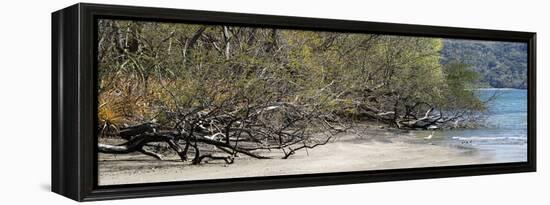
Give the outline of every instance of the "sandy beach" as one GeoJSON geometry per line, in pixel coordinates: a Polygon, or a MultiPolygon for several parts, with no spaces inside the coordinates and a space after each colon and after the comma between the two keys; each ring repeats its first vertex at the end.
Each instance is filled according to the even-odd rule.
{"type": "MultiPolygon", "coordinates": [[[[138,154],[123,155],[99,154],[99,185],[142,183],[209,179],[230,178],[317,173],[356,171],[442,166],[497,163],[523,160],[523,152],[505,152],[507,156],[503,157],[493,150],[486,148],[482,149],[460,144],[439,144],[437,137],[432,140],[423,139],[423,132],[406,132],[395,130],[388,130],[371,127],[367,129],[360,135],[348,133],[337,136],[329,143],[314,149],[302,150],[288,159],[255,159],[244,156],[236,158],[234,164],[226,164],[222,161],[212,161],[208,163],[199,165],[191,165],[187,162],[178,161],[177,157],[170,155],[163,161],[156,160],[150,157],[138,154]]],[[[281,153],[268,153],[275,156],[281,153]]]]}

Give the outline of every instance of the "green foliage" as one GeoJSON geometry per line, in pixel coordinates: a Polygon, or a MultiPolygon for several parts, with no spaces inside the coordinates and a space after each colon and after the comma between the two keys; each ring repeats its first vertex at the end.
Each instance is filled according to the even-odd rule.
{"type": "MultiPolygon", "coordinates": [[[[426,113],[426,105],[450,112],[464,109],[476,111],[483,110],[483,105],[469,89],[477,78],[476,72],[468,69],[464,65],[449,63],[449,56],[462,56],[448,51],[460,46],[435,38],[288,30],[180,24],[101,20],[99,24],[99,85],[100,119],[108,122],[110,117],[118,119],[114,123],[144,121],[154,119],[170,123],[169,113],[196,110],[246,114],[247,108],[254,106],[267,106],[278,103],[286,103],[305,107],[310,110],[352,117],[364,113],[365,108],[381,113],[391,111],[395,116],[418,117],[426,113]]],[[[509,54],[515,60],[519,54],[509,54]]],[[[481,72],[485,80],[489,74],[481,72]]]]}
{"type": "Polygon", "coordinates": [[[473,88],[475,83],[479,78],[479,74],[476,72],[468,68],[468,65],[461,63],[456,62],[452,62],[444,66],[445,77],[447,84],[445,95],[445,99],[442,104],[441,107],[447,108],[477,110],[484,110],[485,106],[479,99],[476,95],[473,88]]]}
{"type": "Polygon", "coordinates": [[[461,40],[444,39],[444,47],[442,51],[442,63],[446,64],[457,61],[470,65],[474,71],[480,73],[480,78],[478,82],[479,86],[487,85],[498,88],[519,88],[523,89],[527,88],[527,43],[500,42],[488,41],[461,40]]]}

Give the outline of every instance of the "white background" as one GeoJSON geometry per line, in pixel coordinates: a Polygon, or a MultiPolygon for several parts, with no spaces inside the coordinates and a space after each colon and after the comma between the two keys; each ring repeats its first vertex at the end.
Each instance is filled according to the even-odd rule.
{"type": "MultiPolygon", "coordinates": [[[[550,111],[545,104],[550,96],[545,90],[550,88],[550,83],[545,81],[550,75],[546,68],[549,64],[548,58],[550,27],[548,23],[550,8],[543,0],[499,1],[464,0],[438,1],[417,0],[411,1],[386,0],[362,1],[334,0],[326,1],[312,0],[308,1],[290,0],[247,1],[243,0],[170,0],[160,1],[100,0],[93,3],[104,3],[254,13],[404,23],[527,31],[537,32],[538,116],[538,172],[534,173],[468,177],[317,187],[169,197],[93,202],[99,204],[192,204],[196,205],[217,204],[360,204],[538,204],[549,202],[550,165],[547,160],[550,148],[549,142],[546,138],[550,131],[545,118],[550,115],[550,111]]],[[[50,13],[77,2],[74,1],[8,1],[2,1],[0,9],[0,138],[0,204],[73,204],[71,200],[49,192],[50,182],[50,128],[51,124],[50,49],[50,13]]]]}

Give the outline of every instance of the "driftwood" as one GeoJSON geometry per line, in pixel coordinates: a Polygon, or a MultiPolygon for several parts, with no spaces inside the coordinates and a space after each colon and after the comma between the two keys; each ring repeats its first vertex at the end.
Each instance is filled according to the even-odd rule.
{"type": "Polygon", "coordinates": [[[396,110],[383,110],[368,106],[363,103],[356,102],[359,112],[359,116],[369,119],[379,121],[389,125],[392,125],[401,129],[437,129],[442,126],[446,126],[450,122],[456,121],[469,115],[466,111],[449,113],[445,113],[434,106],[423,102],[416,103],[412,106],[409,106],[405,109],[400,111],[396,110]],[[420,110],[420,105],[428,108],[423,112],[420,110]]]}
{"type": "MultiPolygon", "coordinates": [[[[144,147],[149,143],[156,142],[164,142],[168,144],[172,150],[177,153],[182,161],[187,161],[187,154],[181,146],[180,147],[179,140],[184,141],[187,139],[177,137],[177,134],[173,132],[160,132],[158,133],[142,133],[131,137],[128,141],[118,145],[111,145],[99,143],[98,146],[98,151],[102,153],[119,154],[127,154],[135,152],[139,152],[162,160],[162,155],[145,149],[144,147]]],[[[228,149],[236,153],[241,153],[257,159],[267,159],[270,157],[261,156],[253,153],[245,149],[241,149],[240,147],[234,147],[222,142],[209,139],[205,137],[196,137],[189,140],[193,143],[198,142],[214,145],[221,149],[221,148],[228,149]]],[[[197,164],[205,158],[216,159],[227,159],[210,155],[208,154],[203,156],[200,156],[192,161],[197,164]]],[[[227,163],[232,163],[232,160],[226,160],[227,163]]]]}
{"type": "Polygon", "coordinates": [[[130,126],[120,129],[117,135],[126,141],[120,144],[114,145],[99,143],[98,148],[99,153],[126,154],[137,152],[162,160],[163,155],[147,148],[153,143],[164,143],[184,161],[188,160],[188,153],[190,149],[194,150],[193,164],[199,164],[205,160],[222,160],[229,164],[234,162],[234,158],[240,154],[259,159],[268,159],[272,157],[259,154],[271,150],[281,150],[284,154],[281,158],[286,159],[299,150],[312,148],[328,143],[332,135],[322,137],[322,139],[313,139],[321,137],[313,137],[311,133],[305,132],[306,128],[312,125],[321,126],[334,133],[343,132],[347,128],[333,125],[328,121],[333,121],[335,117],[316,113],[314,109],[305,110],[304,107],[288,103],[277,103],[268,105],[248,107],[244,116],[237,115],[243,112],[223,112],[216,110],[194,111],[190,114],[180,113],[172,116],[178,117],[176,126],[164,126],[151,122],[130,126]],[[202,154],[202,149],[205,149],[205,144],[226,156],[217,156],[212,153],[202,154]],[[277,119],[279,123],[273,123],[273,119],[278,117],[283,119],[277,119]]]}

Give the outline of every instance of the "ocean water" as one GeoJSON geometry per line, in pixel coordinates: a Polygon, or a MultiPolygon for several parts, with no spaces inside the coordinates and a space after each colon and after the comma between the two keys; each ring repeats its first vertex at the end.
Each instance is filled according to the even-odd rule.
{"type": "MultiPolygon", "coordinates": [[[[489,104],[487,116],[484,127],[472,129],[461,129],[434,131],[432,142],[436,144],[455,147],[472,150],[487,157],[492,159],[495,163],[499,162],[518,162],[527,161],[527,90],[513,89],[482,89],[477,91],[480,99],[485,100],[492,96],[496,96],[489,104]]],[[[424,131],[417,133],[417,137],[428,136],[432,131],[424,131]]]]}

